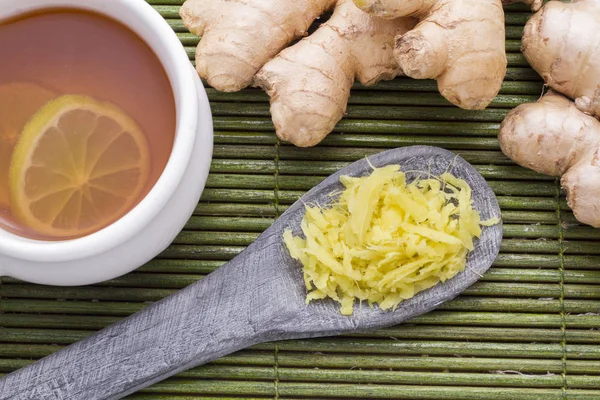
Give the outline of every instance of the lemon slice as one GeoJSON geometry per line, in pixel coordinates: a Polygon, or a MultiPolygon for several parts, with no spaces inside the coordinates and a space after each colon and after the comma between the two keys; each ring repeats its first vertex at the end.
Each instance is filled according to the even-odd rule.
{"type": "Polygon", "coordinates": [[[10,203],[10,199],[8,191],[8,172],[13,151],[18,138],[23,128],[29,119],[46,103],[57,95],[51,91],[32,83],[20,82],[14,82],[5,84],[0,86],[0,209],[7,209],[10,203]]]}
{"type": "Polygon", "coordinates": [[[136,205],[147,183],[150,167],[150,156],[146,138],[135,121],[116,105],[80,95],[65,95],[52,100],[40,109],[24,128],[14,152],[10,167],[9,180],[13,214],[30,228],[41,234],[54,238],[78,237],[92,233],[114,222],[136,205]]]}

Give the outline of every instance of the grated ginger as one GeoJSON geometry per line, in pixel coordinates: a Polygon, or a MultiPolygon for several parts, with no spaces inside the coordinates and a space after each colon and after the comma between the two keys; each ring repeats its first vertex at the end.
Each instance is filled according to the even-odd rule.
{"type": "Polygon", "coordinates": [[[306,303],[319,299],[330,298],[340,303],[342,315],[352,315],[355,300],[366,301],[372,306],[377,303],[382,310],[393,310],[404,300],[412,298],[415,294],[447,280],[464,270],[468,253],[474,249],[473,239],[482,235],[481,227],[500,223],[498,217],[481,222],[479,212],[472,207],[471,189],[466,182],[446,172],[438,178],[419,179],[407,184],[405,175],[397,164],[375,169],[370,176],[361,177],[344,176],[340,179],[345,188],[336,202],[326,208],[315,205],[305,205],[306,212],[301,224],[304,237],[294,237],[290,229],[284,232],[283,238],[291,256],[302,263],[305,283],[308,292],[306,303]]]}

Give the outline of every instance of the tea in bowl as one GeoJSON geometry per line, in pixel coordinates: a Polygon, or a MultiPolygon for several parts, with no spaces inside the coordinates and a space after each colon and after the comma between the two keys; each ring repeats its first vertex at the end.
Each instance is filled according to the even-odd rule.
{"type": "Polygon", "coordinates": [[[177,37],[163,18],[143,0],[87,0],[31,0],[25,4],[19,0],[5,0],[0,11],[0,53],[5,61],[0,65],[0,274],[32,282],[57,285],[82,285],[107,280],[131,271],[156,256],[174,239],[194,210],[206,181],[212,153],[212,121],[206,93],[177,37]]]}

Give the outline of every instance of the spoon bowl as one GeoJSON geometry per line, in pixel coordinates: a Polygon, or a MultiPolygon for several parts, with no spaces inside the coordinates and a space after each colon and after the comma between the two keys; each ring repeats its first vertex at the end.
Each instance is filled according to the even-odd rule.
{"type": "Polygon", "coordinates": [[[290,256],[282,240],[283,231],[289,228],[298,235],[306,203],[328,204],[331,200],[331,193],[342,189],[339,179],[341,175],[366,176],[376,167],[399,163],[409,180],[428,175],[438,176],[447,171],[470,184],[475,209],[480,212],[482,220],[500,216],[500,209],[494,193],[479,173],[462,158],[446,150],[425,146],[413,146],[386,151],[354,163],[327,178],[295,203],[249,247],[228,263],[198,282],[95,334],[0,380],[0,399],[117,399],[182,371],[258,343],[276,340],[307,338],[368,330],[398,324],[424,313],[455,297],[478,280],[492,264],[499,251],[502,235],[502,224],[484,228],[467,260],[467,268],[453,278],[424,291],[401,303],[395,311],[384,311],[355,303],[353,316],[341,316],[338,303],[330,300],[318,300],[305,305],[306,289],[303,282],[301,265],[290,256]]]}

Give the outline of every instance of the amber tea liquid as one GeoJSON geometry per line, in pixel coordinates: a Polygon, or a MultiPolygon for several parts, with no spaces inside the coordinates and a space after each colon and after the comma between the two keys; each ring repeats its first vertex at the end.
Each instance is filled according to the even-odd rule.
{"type": "Polygon", "coordinates": [[[126,27],[104,16],[75,10],[57,9],[0,22],[0,109],[0,150],[0,227],[25,237],[47,240],[62,240],[87,235],[112,223],[138,204],[157,181],[169,158],[174,140],[176,119],[174,98],[168,78],[158,58],[144,41],[126,27]],[[24,128],[35,116],[37,122],[25,139],[24,128]],[[15,166],[17,157],[23,165],[15,166]]]}

